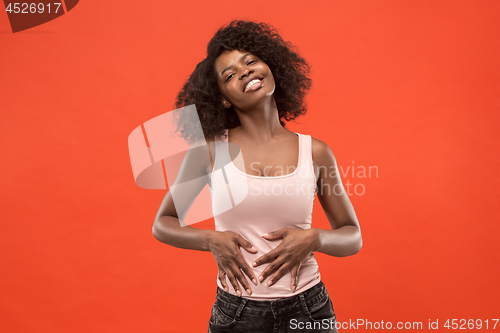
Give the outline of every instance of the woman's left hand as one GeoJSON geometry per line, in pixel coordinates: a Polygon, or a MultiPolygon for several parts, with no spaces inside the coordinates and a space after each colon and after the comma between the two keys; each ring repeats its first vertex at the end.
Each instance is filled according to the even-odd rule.
{"type": "Polygon", "coordinates": [[[292,277],[290,289],[295,292],[298,281],[298,272],[303,261],[308,257],[310,253],[320,248],[319,229],[312,228],[308,229],[292,228],[283,228],[281,229],[261,236],[268,240],[284,239],[276,248],[257,259],[252,265],[255,267],[268,262],[270,264],[263,270],[258,279],[262,283],[268,276],[272,276],[267,283],[270,287],[286,273],[290,270],[292,277]]]}

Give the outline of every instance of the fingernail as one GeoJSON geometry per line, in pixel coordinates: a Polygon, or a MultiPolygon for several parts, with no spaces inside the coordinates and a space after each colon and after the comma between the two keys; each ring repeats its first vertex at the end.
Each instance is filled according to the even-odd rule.
{"type": "Polygon", "coordinates": [[[256,286],[257,284],[257,280],[256,282],[255,278],[253,278],[252,281],[256,286]]]}
{"type": "Polygon", "coordinates": [[[260,276],[259,279],[260,282],[264,281],[263,280],[263,276],[260,276]]]}
{"type": "Polygon", "coordinates": [[[246,289],[246,291],[250,296],[251,294],[251,290],[250,289],[246,289]]]}
{"type": "Polygon", "coordinates": [[[272,280],[270,280],[270,282],[269,280],[267,284],[270,285],[272,284],[272,280]]]}
{"type": "Polygon", "coordinates": [[[253,267],[256,267],[257,265],[256,261],[255,263],[254,261],[252,264],[253,267]]]}
{"type": "Polygon", "coordinates": [[[237,293],[240,297],[242,294],[240,290],[238,288],[237,293]]]}
{"type": "Polygon", "coordinates": [[[268,236],[267,232],[266,234],[260,235],[262,236],[265,237],[263,236],[268,236]]]}

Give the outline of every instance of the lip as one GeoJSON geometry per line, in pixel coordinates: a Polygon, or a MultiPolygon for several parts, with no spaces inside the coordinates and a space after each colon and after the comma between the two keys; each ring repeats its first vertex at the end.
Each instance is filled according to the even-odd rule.
{"type": "Polygon", "coordinates": [[[242,91],[245,92],[245,89],[249,82],[251,82],[253,80],[257,79],[261,81],[264,79],[262,76],[256,75],[254,75],[248,78],[244,81],[242,91]]]}

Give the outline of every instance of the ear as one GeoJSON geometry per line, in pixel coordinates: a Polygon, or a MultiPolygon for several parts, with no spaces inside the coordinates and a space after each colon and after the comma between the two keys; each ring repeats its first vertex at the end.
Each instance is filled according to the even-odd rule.
{"type": "Polygon", "coordinates": [[[223,96],[222,99],[222,104],[224,108],[228,108],[232,106],[231,105],[223,96]]]}

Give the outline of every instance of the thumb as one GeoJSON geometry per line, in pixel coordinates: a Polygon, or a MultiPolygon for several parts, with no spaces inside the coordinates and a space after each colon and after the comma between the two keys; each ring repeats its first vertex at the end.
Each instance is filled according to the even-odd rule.
{"type": "Polygon", "coordinates": [[[287,234],[285,229],[281,229],[276,231],[275,231],[265,234],[262,235],[265,239],[270,240],[280,239],[287,234]]]}
{"type": "Polygon", "coordinates": [[[253,253],[257,252],[257,251],[250,242],[245,239],[240,235],[238,235],[237,238],[239,245],[243,247],[247,252],[253,253]]]}

